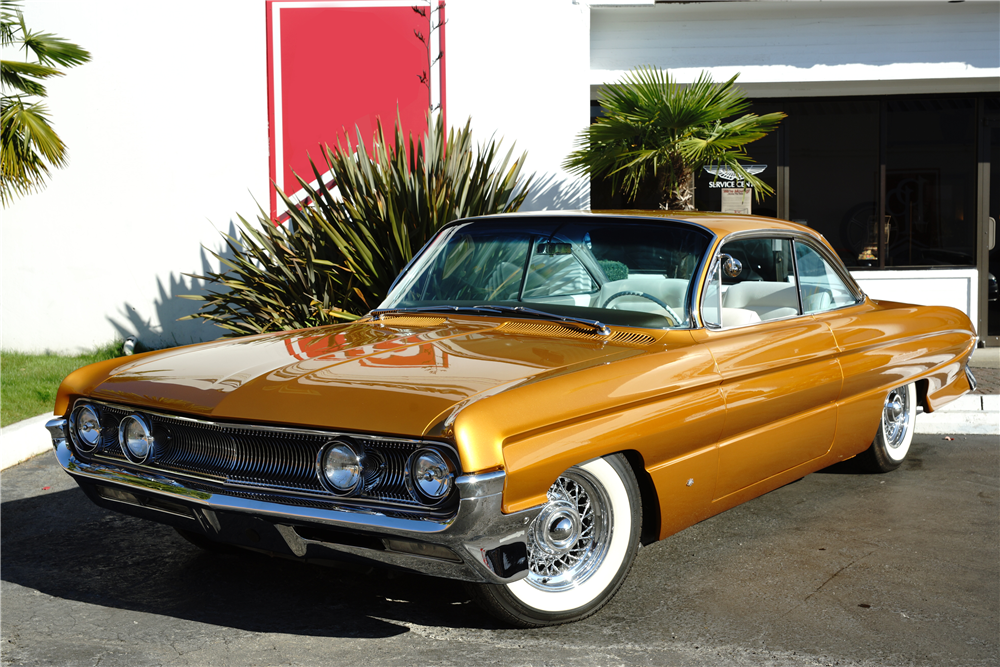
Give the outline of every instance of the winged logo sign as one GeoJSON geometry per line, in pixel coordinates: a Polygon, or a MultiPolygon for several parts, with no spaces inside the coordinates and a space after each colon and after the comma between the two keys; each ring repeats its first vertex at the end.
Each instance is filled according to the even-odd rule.
{"type": "MultiPolygon", "coordinates": [[[[705,165],[703,168],[706,172],[715,176],[719,179],[726,181],[732,181],[740,178],[737,174],[731,167],[723,165],[705,165]]],[[[750,165],[743,165],[743,169],[751,175],[756,175],[763,172],[767,167],[767,165],[755,164],[750,165]]]]}

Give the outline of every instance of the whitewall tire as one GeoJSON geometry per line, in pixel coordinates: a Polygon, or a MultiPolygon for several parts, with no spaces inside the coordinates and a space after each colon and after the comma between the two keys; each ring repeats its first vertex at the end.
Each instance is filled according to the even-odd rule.
{"type": "Polygon", "coordinates": [[[889,472],[899,467],[908,453],[913,438],[917,404],[916,387],[914,383],[890,390],[885,398],[878,430],[870,448],[857,458],[865,469],[871,472],[889,472]]]}
{"type": "Polygon", "coordinates": [[[633,472],[624,457],[616,455],[589,461],[567,470],[548,491],[549,502],[529,527],[529,574],[525,579],[506,585],[480,584],[469,585],[473,598],[489,612],[503,621],[522,627],[532,627],[570,622],[584,618],[594,613],[610,600],[620,587],[632,565],[638,548],[642,519],[640,493],[633,472]]]}

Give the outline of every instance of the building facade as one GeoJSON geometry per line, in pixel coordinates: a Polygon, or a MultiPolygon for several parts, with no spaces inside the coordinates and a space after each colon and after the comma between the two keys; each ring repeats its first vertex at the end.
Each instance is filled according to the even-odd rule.
{"type": "MultiPolygon", "coordinates": [[[[669,69],[684,82],[707,70],[717,82],[737,74],[755,113],[786,112],[779,130],[747,147],[754,163],[765,167],[758,176],[776,191],[760,201],[748,196],[742,206],[754,213],[793,220],[817,229],[828,239],[862,286],[873,298],[954,305],[971,316],[986,343],[1000,343],[1000,321],[995,283],[990,293],[990,275],[1000,275],[994,228],[1000,207],[999,168],[989,169],[1000,157],[1000,7],[996,2],[873,2],[616,3],[591,7],[591,98],[633,66],[649,64],[669,69]]],[[[696,208],[703,210],[734,210],[722,197],[742,191],[739,186],[704,171],[697,177],[696,208]]],[[[595,191],[594,206],[600,205],[601,193],[595,191]]]]}
{"type": "MultiPolygon", "coordinates": [[[[823,232],[871,297],[953,305],[969,313],[987,342],[1000,342],[996,301],[989,301],[990,260],[998,276],[990,219],[998,218],[998,117],[1000,113],[1000,3],[994,0],[854,2],[587,2],[580,0],[447,1],[444,35],[435,35],[445,59],[429,69],[428,92],[454,126],[469,118],[480,141],[492,135],[528,154],[527,171],[537,174],[525,210],[585,208],[591,204],[591,185],[560,167],[592,115],[600,89],[639,64],[665,67],[683,82],[706,70],[719,81],[737,74],[757,113],[779,110],[789,115],[778,131],[749,147],[774,195],[748,204],[753,212],[802,222],[823,232]]],[[[198,321],[177,321],[198,306],[180,296],[204,289],[191,275],[215,268],[203,247],[220,251],[223,233],[271,206],[270,180],[289,180],[280,166],[300,160],[281,137],[317,147],[335,135],[300,133],[304,122],[357,124],[397,98],[386,93],[384,53],[412,54],[412,47],[370,25],[363,40],[350,41],[336,30],[348,11],[435,9],[439,3],[380,0],[217,0],[200,4],[192,16],[155,4],[110,0],[26,0],[23,10],[29,26],[61,35],[91,50],[95,59],[49,85],[52,116],[71,152],[69,168],[56,171],[45,191],[20,199],[3,212],[2,344],[6,349],[72,351],[131,334],[154,346],[212,339],[222,332],[198,321]],[[329,29],[319,30],[305,11],[325,11],[329,29]],[[293,115],[275,119],[275,91],[293,115]],[[368,107],[356,71],[364,71],[373,102],[368,107]],[[286,28],[275,46],[274,19],[286,28]],[[275,69],[275,55],[295,69],[275,69]]],[[[720,211],[733,203],[725,181],[703,172],[697,180],[696,207],[720,211]]],[[[594,207],[605,204],[599,187],[594,187],[594,207]]]]}

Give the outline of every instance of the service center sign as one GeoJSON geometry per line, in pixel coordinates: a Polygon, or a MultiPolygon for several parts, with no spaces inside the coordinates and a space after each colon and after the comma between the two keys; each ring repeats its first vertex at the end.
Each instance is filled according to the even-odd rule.
{"type": "MultiPolygon", "coordinates": [[[[709,182],[708,187],[714,189],[721,189],[721,213],[752,214],[752,207],[753,189],[751,184],[739,178],[735,171],[729,167],[718,165],[706,165],[702,168],[708,173],[714,175],[715,179],[709,182]]],[[[761,173],[766,169],[767,165],[742,165],[749,174],[754,175],[761,173]]]]}
{"type": "MultiPolygon", "coordinates": [[[[268,100],[271,180],[295,202],[301,189],[293,173],[312,183],[316,180],[309,162],[311,156],[322,174],[326,170],[321,146],[357,145],[357,130],[369,148],[380,118],[387,136],[391,137],[398,110],[405,135],[422,136],[427,130],[426,115],[431,106],[443,106],[443,57],[431,66],[443,49],[443,3],[416,0],[324,1],[269,0],[266,4],[268,49],[268,100]]],[[[271,189],[271,214],[276,220],[282,215],[283,205],[271,189]]]]}

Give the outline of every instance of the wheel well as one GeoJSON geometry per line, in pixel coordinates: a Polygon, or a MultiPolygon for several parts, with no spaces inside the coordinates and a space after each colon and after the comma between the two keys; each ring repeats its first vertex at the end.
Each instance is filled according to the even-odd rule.
{"type": "Polygon", "coordinates": [[[636,450],[628,450],[621,453],[626,459],[633,471],[639,487],[642,505],[642,512],[643,522],[641,530],[640,541],[643,546],[658,541],[661,523],[659,502],[654,483],[645,468],[642,456],[636,450]]]}
{"type": "Polygon", "coordinates": [[[926,412],[928,411],[927,398],[927,394],[929,386],[929,381],[925,379],[915,381],[917,398],[917,404],[926,412]]]}

